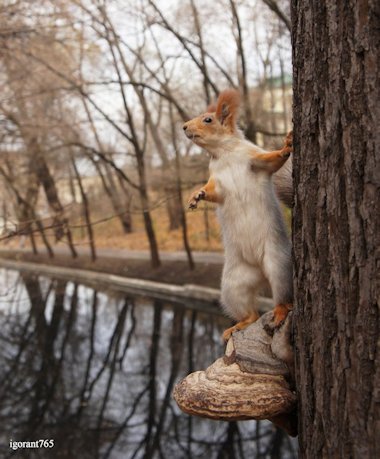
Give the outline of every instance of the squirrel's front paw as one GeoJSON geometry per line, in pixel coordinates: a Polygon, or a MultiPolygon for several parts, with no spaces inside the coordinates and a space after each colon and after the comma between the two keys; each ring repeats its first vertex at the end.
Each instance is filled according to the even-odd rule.
{"type": "Polygon", "coordinates": [[[293,131],[289,131],[285,139],[285,147],[293,148],[293,131]]]}
{"type": "Polygon", "coordinates": [[[206,193],[205,190],[201,189],[193,193],[190,198],[188,202],[188,207],[191,209],[196,209],[199,201],[205,198],[206,193]]]}
{"type": "Polygon", "coordinates": [[[293,133],[291,130],[286,137],[285,140],[284,144],[284,148],[282,150],[282,156],[285,157],[289,157],[290,155],[293,151],[293,133]]]}

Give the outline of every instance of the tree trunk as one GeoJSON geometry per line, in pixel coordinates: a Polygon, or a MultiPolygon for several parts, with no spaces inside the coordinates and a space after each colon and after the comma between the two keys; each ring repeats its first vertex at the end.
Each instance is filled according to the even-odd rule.
{"type": "Polygon", "coordinates": [[[120,176],[118,177],[120,186],[122,189],[121,194],[113,178],[112,172],[108,164],[104,163],[102,164],[94,159],[93,157],[89,156],[90,159],[95,167],[102,182],[103,187],[120,222],[123,230],[126,235],[132,233],[132,219],[130,209],[132,199],[129,192],[123,187],[120,176]],[[124,195],[123,203],[120,194],[124,195]]]}
{"type": "Polygon", "coordinates": [[[293,225],[295,301],[294,321],[295,329],[296,367],[299,407],[300,452],[302,458],[380,458],[379,416],[380,394],[379,311],[378,307],[379,285],[376,270],[379,260],[380,177],[376,149],[380,141],[379,120],[379,48],[380,30],[378,26],[379,3],[362,0],[344,2],[292,0],[294,86],[294,177],[295,201],[293,225]]]}
{"type": "Polygon", "coordinates": [[[71,157],[72,167],[76,177],[82,201],[84,220],[85,218],[87,232],[89,241],[90,251],[92,261],[95,261],[97,257],[96,252],[95,239],[91,221],[90,211],[90,207],[88,199],[85,191],[83,185],[80,174],[77,168],[74,157],[71,157]]]}
{"type": "Polygon", "coordinates": [[[121,177],[119,175],[117,176],[118,182],[115,181],[113,173],[109,165],[104,163],[103,164],[108,181],[110,185],[110,197],[114,208],[118,215],[119,220],[122,226],[124,233],[127,234],[131,234],[133,229],[132,224],[132,220],[131,209],[132,197],[131,190],[127,188],[121,177]],[[118,187],[117,182],[119,185],[118,187]]]}
{"type": "Polygon", "coordinates": [[[164,191],[166,196],[166,206],[169,219],[168,231],[173,231],[181,228],[181,218],[182,204],[178,198],[177,187],[175,183],[171,183],[171,179],[168,183],[168,179],[164,174],[163,179],[168,184],[164,187],[164,191]]]}
{"type": "Polygon", "coordinates": [[[149,199],[148,195],[145,171],[145,166],[144,159],[142,154],[136,154],[137,166],[139,178],[139,192],[144,222],[145,231],[148,239],[150,251],[151,265],[154,268],[158,268],[161,264],[157,242],[153,223],[149,207],[149,199]]]}
{"type": "Polygon", "coordinates": [[[182,182],[182,176],[180,156],[177,141],[174,116],[173,115],[173,109],[172,105],[169,105],[169,111],[171,123],[171,128],[172,140],[175,152],[175,164],[176,186],[176,202],[180,218],[180,222],[182,229],[182,236],[184,248],[188,259],[189,267],[191,270],[195,268],[195,265],[190,244],[188,235],[188,231],[186,215],[183,205],[182,182]]]}
{"type": "Polygon", "coordinates": [[[65,212],[58,195],[58,191],[53,177],[50,171],[44,156],[40,149],[36,138],[32,137],[29,139],[25,136],[25,141],[30,149],[29,153],[33,159],[32,164],[33,170],[44,190],[47,201],[54,214],[53,220],[54,224],[54,231],[56,236],[56,240],[59,241],[64,236],[66,236],[69,249],[74,259],[78,255],[74,245],[71,230],[69,226],[69,222],[67,218],[64,214],[65,212]]]}

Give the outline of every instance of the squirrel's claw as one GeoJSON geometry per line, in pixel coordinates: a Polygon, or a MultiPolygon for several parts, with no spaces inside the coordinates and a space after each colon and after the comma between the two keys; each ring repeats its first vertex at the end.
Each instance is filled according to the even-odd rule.
{"type": "Polygon", "coordinates": [[[293,305],[289,303],[290,304],[277,304],[274,309],[273,312],[273,326],[276,330],[276,328],[280,328],[285,321],[289,312],[293,309],[293,305]]]}
{"type": "Polygon", "coordinates": [[[206,193],[204,190],[200,190],[200,191],[195,192],[191,197],[188,203],[189,210],[190,209],[196,209],[199,201],[205,198],[206,193]]]}
{"type": "Polygon", "coordinates": [[[289,131],[285,139],[285,147],[290,147],[292,150],[293,146],[293,131],[289,131]]]}
{"type": "Polygon", "coordinates": [[[290,131],[285,138],[284,147],[282,150],[282,156],[288,158],[293,151],[293,133],[294,132],[290,131]]]}

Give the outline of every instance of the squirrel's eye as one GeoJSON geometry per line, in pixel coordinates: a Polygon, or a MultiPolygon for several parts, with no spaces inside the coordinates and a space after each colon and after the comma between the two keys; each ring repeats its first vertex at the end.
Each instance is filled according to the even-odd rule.
{"type": "Polygon", "coordinates": [[[203,122],[207,123],[211,123],[212,122],[212,118],[208,117],[204,119],[203,122]]]}

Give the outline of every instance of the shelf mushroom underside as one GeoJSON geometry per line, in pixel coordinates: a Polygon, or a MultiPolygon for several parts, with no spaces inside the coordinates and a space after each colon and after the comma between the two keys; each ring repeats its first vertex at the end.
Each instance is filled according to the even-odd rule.
{"type": "Polygon", "coordinates": [[[173,395],[179,407],[186,413],[219,420],[271,419],[294,411],[296,404],[296,395],[292,389],[293,353],[290,340],[291,318],[291,312],[285,322],[278,330],[272,326],[273,312],[268,312],[257,321],[244,330],[234,333],[227,345],[225,356],[218,359],[204,371],[198,371],[190,374],[176,385],[173,395]]]}

